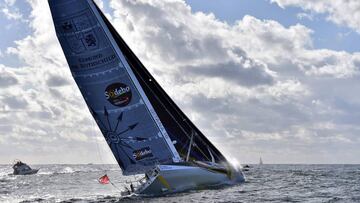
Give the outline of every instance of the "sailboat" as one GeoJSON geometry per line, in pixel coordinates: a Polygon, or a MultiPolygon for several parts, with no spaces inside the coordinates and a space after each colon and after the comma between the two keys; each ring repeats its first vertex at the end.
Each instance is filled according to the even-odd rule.
{"type": "Polygon", "coordinates": [[[78,86],[91,114],[95,120],[124,175],[145,175],[135,184],[131,184],[132,193],[140,195],[162,195],[191,189],[206,188],[215,186],[236,184],[246,181],[241,170],[231,165],[224,156],[203,134],[188,118],[167,94],[132,51],[98,7],[92,0],[48,0],[57,36],[66,58],[73,77],[78,86]]]}
{"type": "Polygon", "coordinates": [[[263,165],[263,161],[261,157],[260,156],[259,165],[263,165]]]}

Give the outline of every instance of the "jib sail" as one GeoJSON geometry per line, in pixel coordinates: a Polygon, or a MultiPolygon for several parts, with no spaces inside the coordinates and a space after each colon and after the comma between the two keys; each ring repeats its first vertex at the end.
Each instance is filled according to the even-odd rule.
{"type": "Polygon", "coordinates": [[[107,26],[128,63],[157,114],[171,139],[171,140],[176,141],[175,146],[180,155],[183,160],[186,160],[188,152],[190,153],[189,158],[193,160],[210,161],[214,161],[218,163],[226,162],[225,158],[221,153],[203,134],[188,118],[173,101],[161,87],[136,56],[117,32],[97,6],[97,9],[107,26]],[[189,150],[189,146],[192,141],[192,148],[189,150]]]}
{"type": "Polygon", "coordinates": [[[147,97],[128,61],[114,39],[113,35],[104,21],[101,13],[92,0],[49,0],[50,7],[57,35],[74,78],[86,102],[91,113],[98,125],[124,174],[134,174],[146,171],[158,164],[179,162],[181,159],[175,147],[152,104],[147,97]]]}

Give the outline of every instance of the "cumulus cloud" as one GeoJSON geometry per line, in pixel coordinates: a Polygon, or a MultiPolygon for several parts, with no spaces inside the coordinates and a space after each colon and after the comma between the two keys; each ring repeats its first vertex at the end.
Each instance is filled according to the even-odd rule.
{"type": "Polygon", "coordinates": [[[49,87],[56,87],[63,86],[69,84],[68,80],[60,76],[58,76],[52,75],[47,78],[46,83],[49,87]]]}
{"type": "MultiPolygon", "coordinates": [[[[194,13],[183,0],[162,1],[128,0],[119,1],[113,0],[109,2],[98,1],[101,7],[111,6],[112,12],[108,15],[121,35],[163,87],[188,115],[219,148],[227,154],[236,154],[241,161],[250,162],[265,152],[271,161],[283,163],[287,161],[302,162],[315,153],[313,149],[318,148],[324,152],[323,157],[330,157],[324,153],[332,151],[328,144],[339,143],[343,146],[360,142],[356,135],[360,130],[353,125],[360,117],[353,109],[360,106],[358,99],[352,94],[360,89],[356,84],[360,65],[359,54],[315,49],[312,43],[312,30],[300,24],[286,27],[273,20],[261,20],[251,16],[245,16],[232,25],[219,21],[215,15],[198,12],[194,13]]],[[[14,46],[7,49],[7,53],[17,57],[25,62],[25,66],[17,68],[0,67],[0,112],[0,133],[7,131],[6,138],[2,137],[0,144],[15,155],[24,156],[36,162],[48,162],[53,159],[62,162],[94,162],[93,149],[96,142],[102,143],[102,150],[106,149],[111,161],[110,152],[91,118],[81,95],[73,80],[55,34],[48,5],[38,0],[28,0],[32,10],[29,21],[32,33],[20,40],[16,41],[14,46]],[[65,151],[72,151],[68,156],[65,151]],[[32,157],[25,156],[31,152],[32,157]]],[[[310,161],[321,162],[321,157],[316,157],[310,161]]]]}
{"type": "MultiPolygon", "coordinates": [[[[74,83],[55,33],[48,5],[42,1],[29,0],[28,3],[32,10],[29,19],[29,28],[33,31],[30,35],[14,42],[15,46],[7,48],[7,54],[25,62],[23,67],[12,68],[1,65],[0,70],[0,85],[2,89],[0,93],[0,110],[1,128],[8,129],[1,141],[2,155],[3,151],[12,156],[1,157],[2,162],[9,162],[8,158],[12,159],[24,157],[31,161],[39,163],[63,162],[67,163],[76,162],[82,162],[80,157],[72,159],[70,155],[59,156],[60,152],[68,150],[80,154],[85,154],[95,147],[95,140],[97,131],[92,120],[78,89],[74,83]]],[[[94,162],[89,158],[85,158],[83,162],[94,162]]]]}
{"type": "Polygon", "coordinates": [[[312,14],[306,13],[298,13],[297,16],[298,19],[302,20],[306,19],[312,21],[314,20],[314,16],[312,14]]]}
{"type": "MultiPolygon", "coordinates": [[[[331,95],[321,94],[328,88],[343,82],[337,79],[357,77],[359,72],[358,54],[321,49],[314,49],[312,41],[312,30],[300,24],[286,27],[273,20],[261,20],[251,16],[245,16],[231,26],[217,20],[214,14],[192,13],[191,8],[182,1],[139,1],[112,1],[110,6],[114,9],[113,20],[120,33],[174,98],[206,133],[215,143],[220,143],[232,152],[240,146],[247,148],[246,145],[261,146],[258,139],[251,139],[249,135],[267,136],[273,145],[264,148],[267,152],[278,144],[292,146],[294,142],[305,143],[298,147],[298,153],[305,148],[316,145],[317,140],[326,143],[347,140],[356,141],[356,136],[348,131],[343,134],[338,132],[323,134],[317,129],[311,127],[313,123],[324,122],[339,114],[338,109],[332,106],[331,95]],[[311,101],[314,97],[320,100],[328,107],[311,105],[311,101]],[[236,144],[229,144],[229,139],[240,139],[236,144]],[[325,80],[332,81],[326,86],[319,85],[325,80]],[[221,140],[222,135],[226,135],[229,138],[221,140]],[[319,134],[325,137],[317,139],[319,134]],[[246,131],[248,136],[243,136],[246,131]]],[[[339,127],[343,124],[336,123],[339,127]]]]}
{"type": "Polygon", "coordinates": [[[213,64],[204,64],[197,66],[188,66],[184,68],[184,73],[191,74],[201,77],[201,76],[208,77],[216,77],[221,78],[225,80],[231,81],[238,85],[247,86],[266,85],[270,85],[273,83],[273,79],[271,75],[264,71],[264,68],[260,65],[250,64],[253,63],[249,60],[248,67],[244,67],[245,64],[231,62],[227,63],[213,64]]]}
{"type": "Polygon", "coordinates": [[[4,66],[0,64],[0,87],[6,87],[18,84],[18,79],[17,79],[15,74],[9,71],[6,70],[8,69],[4,66]]]}
{"type": "Polygon", "coordinates": [[[2,3],[0,3],[0,10],[1,12],[7,19],[12,20],[19,20],[25,22],[25,20],[22,14],[18,8],[14,5],[16,2],[16,0],[6,0],[2,3]]]}
{"type": "Polygon", "coordinates": [[[25,99],[20,97],[13,96],[11,97],[7,97],[2,99],[2,103],[9,107],[9,108],[14,109],[22,109],[27,108],[25,107],[29,104],[28,103],[25,99]]]}
{"type": "Polygon", "coordinates": [[[14,20],[18,20],[23,18],[22,14],[18,12],[20,11],[17,10],[13,10],[13,11],[8,8],[2,8],[1,11],[6,17],[6,18],[14,20]]]}
{"type": "Polygon", "coordinates": [[[357,0],[346,0],[348,1],[340,0],[329,0],[325,1],[319,0],[271,0],[271,2],[277,3],[280,7],[284,8],[289,6],[293,6],[300,7],[306,10],[318,13],[325,14],[328,20],[342,26],[346,26],[351,28],[355,30],[360,33],[360,2],[357,0]]]}
{"type": "Polygon", "coordinates": [[[330,50],[307,50],[297,58],[293,60],[293,63],[298,65],[300,69],[304,71],[306,74],[320,76],[327,76],[339,78],[346,78],[355,76],[359,75],[360,71],[360,53],[350,54],[346,52],[338,52],[330,50]]]}

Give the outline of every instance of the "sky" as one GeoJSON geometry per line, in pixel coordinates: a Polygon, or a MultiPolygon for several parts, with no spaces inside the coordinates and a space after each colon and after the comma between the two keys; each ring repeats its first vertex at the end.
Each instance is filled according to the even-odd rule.
{"type": "MultiPolygon", "coordinates": [[[[360,89],[359,77],[360,69],[360,0],[226,0],[222,1],[208,0],[96,0],[98,4],[125,40],[157,80],[180,107],[214,144],[232,161],[242,163],[258,163],[260,156],[265,163],[324,164],[360,164],[360,97],[358,93],[360,89]]],[[[49,163],[115,163],[113,156],[91,116],[71,75],[55,33],[49,9],[46,0],[0,0],[0,109],[0,164],[12,163],[15,158],[34,164],[49,163]]]]}

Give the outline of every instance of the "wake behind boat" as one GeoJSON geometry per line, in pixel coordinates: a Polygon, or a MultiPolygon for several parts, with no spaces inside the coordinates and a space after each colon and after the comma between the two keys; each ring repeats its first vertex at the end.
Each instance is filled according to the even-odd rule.
{"type": "Polygon", "coordinates": [[[145,174],[143,178],[136,183],[131,183],[128,194],[159,195],[193,189],[205,188],[216,186],[245,182],[244,174],[238,169],[232,166],[222,154],[188,118],[167,94],[143,65],[92,0],[49,0],[50,7],[57,35],[74,78],[87,104],[89,109],[123,172],[124,175],[145,174]]]}

